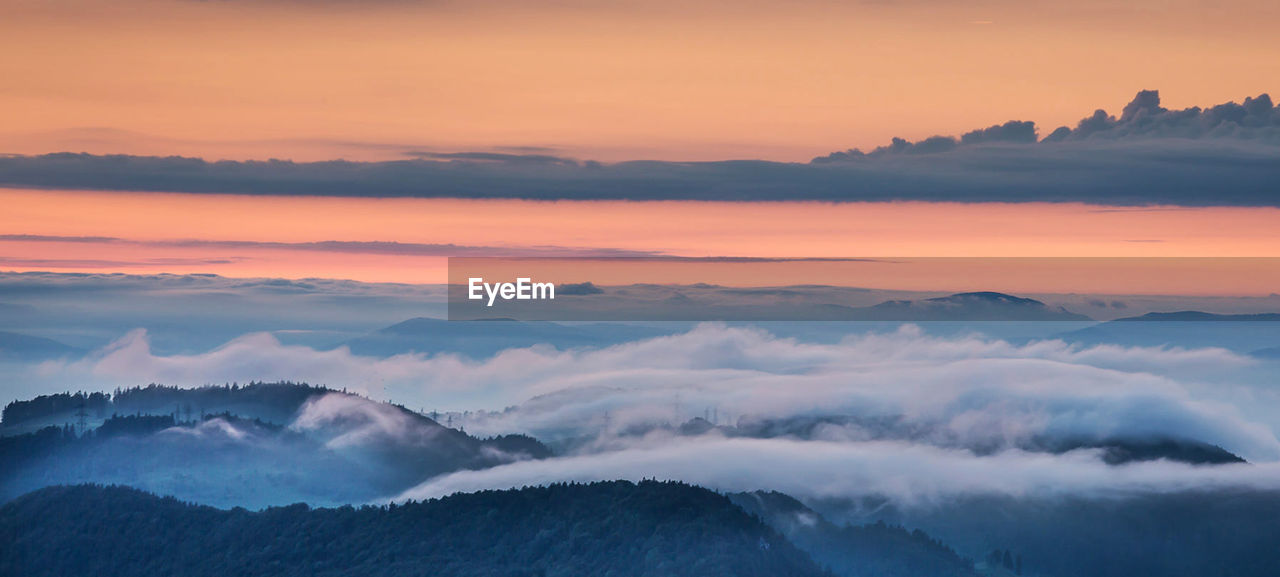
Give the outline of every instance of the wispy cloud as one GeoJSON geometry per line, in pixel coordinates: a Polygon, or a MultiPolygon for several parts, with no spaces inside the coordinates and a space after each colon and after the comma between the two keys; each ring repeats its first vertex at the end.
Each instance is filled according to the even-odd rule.
{"type": "MultiPolygon", "coordinates": [[[[342,241],[288,242],[241,240],[178,239],[164,240],[143,240],[102,236],[72,236],[21,234],[0,234],[0,242],[19,242],[97,244],[162,248],[194,248],[240,250],[290,250],[295,251],[414,256],[459,257],[627,257],[658,257],[659,253],[652,251],[629,250],[608,248],[589,248],[540,245],[536,246],[479,246],[448,243],[420,243],[389,241],[342,241]]],[[[115,261],[66,261],[71,263],[82,262],[95,268],[109,266],[115,261]]],[[[8,259],[0,262],[12,262],[11,266],[39,266],[18,263],[35,259],[8,259]]],[[[52,264],[64,261],[49,260],[52,264]]]]}

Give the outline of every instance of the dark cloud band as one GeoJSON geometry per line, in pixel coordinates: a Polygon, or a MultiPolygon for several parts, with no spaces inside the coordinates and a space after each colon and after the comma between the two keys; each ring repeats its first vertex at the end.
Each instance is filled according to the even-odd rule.
{"type": "Polygon", "coordinates": [[[1016,120],[967,133],[958,138],[939,136],[913,143],[902,139],[869,152],[854,150],[834,153],[807,164],[760,161],[688,162],[635,161],[610,164],[577,161],[545,154],[470,153],[426,154],[409,160],[382,162],[205,161],[199,158],[112,156],[67,153],[0,157],[0,185],[14,187],[266,195],[307,195],[373,197],[756,201],[796,200],[842,202],[909,200],[969,202],[1080,202],[1120,206],[1172,205],[1280,206],[1274,183],[1280,182],[1280,113],[1267,95],[1203,109],[1170,110],[1160,107],[1158,93],[1144,90],[1116,117],[1100,110],[1071,128],[1061,127],[1039,141],[1034,123],[1016,120]]]}

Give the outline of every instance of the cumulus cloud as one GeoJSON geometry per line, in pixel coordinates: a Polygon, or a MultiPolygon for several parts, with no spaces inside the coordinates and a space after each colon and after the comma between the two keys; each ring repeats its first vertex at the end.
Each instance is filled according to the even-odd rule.
{"type": "MultiPolygon", "coordinates": [[[[1274,145],[1280,144],[1280,113],[1268,94],[1245,98],[1243,104],[1230,102],[1203,109],[1196,107],[1179,110],[1169,110],[1161,106],[1159,92],[1155,90],[1141,90],[1123,109],[1119,119],[1100,108],[1079,121],[1074,129],[1064,126],[1056,129],[1043,139],[1047,143],[1091,140],[1146,140],[1168,138],[1191,139],[1230,139],[1253,140],[1274,145]]],[[[890,144],[865,153],[857,149],[834,153],[814,160],[821,163],[857,160],[897,154],[928,154],[951,151],[961,146],[998,144],[1035,144],[1039,140],[1035,122],[1016,120],[965,133],[958,139],[947,136],[933,136],[917,142],[895,137],[890,144]]]]}
{"type": "Polygon", "coordinates": [[[1273,144],[1280,143],[1280,113],[1268,94],[1245,98],[1243,103],[1230,102],[1203,109],[1196,107],[1179,110],[1170,110],[1162,107],[1159,92],[1155,90],[1142,90],[1124,107],[1119,119],[1100,109],[1080,121],[1073,130],[1063,126],[1053,132],[1050,141],[1064,141],[1094,139],[1177,138],[1193,139],[1212,138],[1227,138],[1264,141],[1273,144]]]}

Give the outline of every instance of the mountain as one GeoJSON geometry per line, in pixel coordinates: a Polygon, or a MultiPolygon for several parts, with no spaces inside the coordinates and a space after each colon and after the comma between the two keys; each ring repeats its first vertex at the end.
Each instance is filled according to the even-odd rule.
{"type": "Polygon", "coordinates": [[[1276,360],[1280,358],[1280,347],[1268,347],[1251,351],[1250,355],[1260,359],[1276,360]]]}
{"type": "Polygon", "coordinates": [[[1120,323],[1129,322],[1275,322],[1280,321],[1280,313],[1240,314],[1220,314],[1197,311],[1178,311],[1165,313],[1159,312],[1154,312],[1135,317],[1128,317],[1116,319],[1110,322],[1120,323]]]}
{"type": "Polygon", "coordinates": [[[868,306],[850,304],[852,300],[870,302],[857,288],[842,292],[835,287],[776,287],[737,289],[715,286],[631,285],[623,289],[611,289],[608,308],[576,308],[573,302],[558,303],[556,313],[564,318],[584,318],[609,317],[663,320],[660,324],[634,324],[618,322],[574,323],[504,319],[450,321],[418,317],[342,343],[357,355],[384,356],[413,352],[424,353],[453,352],[479,357],[488,356],[507,348],[549,344],[558,348],[598,347],[677,333],[691,328],[690,322],[715,320],[733,323],[749,321],[785,330],[787,323],[809,321],[855,321],[871,323],[934,322],[1061,322],[1093,322],[1089,317],[1033,299],[992,292],[971,292],[917,300],[895,299],[868,306]]]}
{"type": "Polygon", "coordinates": [[[815,577],[824,575],[817,565],[788,541],[719,494],[680,483],[622,481],[459,494],[437,500],[396,505],[313,509],[301,504],[255,512],[192,505],[126,488],[89,486],[55,487],[31,493],[0,507],[0,574],[30,577],[75,575],[224,577],[228,575],[281,576],[534,576],[772,576],[815,577]]]}
{"type": "Polygon", "coordinates": [[[561,349],[585,347],[601,347],[641,339],[670,334],[680,329],[616,323],[595,323],[570,325],[544,321],[518,321],[507,319],[499,319],[480,321],[451,321],[429,318],[413,318],[354,339],[343,342],[354,354],[384,357],[408,353],[456,353],[474,357],[487,357],[505,349],[547,344],[561,349]]]}
{"type": "Polygon", "coordinates": [[[32,361],[81,356],[86,351],[51,339],[0,330],[0,360],[15,360],[32,361]]]}
{"type": "Polygon", "coordinates": [[[82,411],[88,423],[95,426],[112,414],[176,415],[180,419],[190,420],[197,415],[226,413],[281,425],[288,424],[308,400],[334,392],[324,387],[292,382],[262,383],[255,382],[244,385],[212,386],[185,388],[152,384],[147,386],[118,389],[113,393],[63,393],[44,395],[28,400],[16,400],[6,405],[0,418],[0,435],[32,431],[43,426],[68,424],[78,421],[82,411]]]}
{"type": "Polygon", "coordinates": [[[90,483],[129,485],[205,504],[260,507],[301,501],[316,504],[363,502],[401,492],[436,475],[464,469],[480,469],[517,461],[550,457],[552,452],[533,438],[516,435],[481,440],[404,408],[306,384],[275,383],[189,389],[156,386],[122,391],[112,395],[53,395],[10,405],[5,411],[6,423],[15,415],[48,423],[41,409],[71,416],[70,420],[23,433],[6,426],[0,431],[0,502],[48,485],[90,483]],[[66,405],[81,408],[66,412],[66,405]]]}
{"type": "Polygon", "coordinates": [[[1041,446],[1043,450],[1054,453],[1062,453],[1079,449],[1101,449],[1103,453],[1103,460],[1110,465],[1120,465],[1133,462],[1164,460],[1199,465],[1215,465],[1247,462],[1246,460],[1216,445],[1188,439],[1154,438],[1107,438],[1096,440],[1064,439],[1043,440],[1041,446]]]}
{"type": "Polygon", "coordinates": [[[931,577],[977,577],[974,562],[959,555],[955,551],[920,531],[909,531],[899,526],[891,526],[881,522],[860,526],[838,526],[792,497],[772,490],[729,494],[729,499],[748,512],[760,518],[837,575],[843,577],[912,577],[924,575],[931,577]]]}
{"type": "Polygon", "coordinates": [[[960,554],[986,560],[993,550],[1010,551],[1014,561],[1021,557],[1024,575],[1051,577],[1178,577],[1208,575],[1243,577],[1273,577],[1280,566],[1280,548],[1275,547],[1276,522],[1280,517],[1280,492],[1248,489],[1188,489],[1167,493],[1116,492],[1009,496],[974,495],[932,500],[925,504],[894,505],[880,500],[811,502],[807,504],[830,519],[859,525],[881,521],[918,528],[954,547],[960,554]]]}
{"type": "Polygon", "coordinates": [[[1051,307],[1037,300],[990,291],[959,293],[944,297],[915,300],[891,300],[869,307],[855,309],[856,320],[889,321],[1064,321],[1086,322],[1092,320],[1087,316],[1071,312],[1061,307],[1051,307]]]}
{"type": "Polygon", "coordinates": [[[1178,311],[1174,312],[1155,312],[1133,317],[1121,318],[1059,335],[1063,340],[1088,344],[1115,344],[1135,346],[1173,346],[1189,348],[1219,347],[1245,354],[1258,350],[1280,345],[1280,313],[1242,314],[1219,314],[1200,311],[1178,311]]]}
{"type": "MultiPolygon", "coordinates": [[[[728,437],[819,439],[834,435],[871,440],[904,440],[950,447],[960,447],[986,454],[1012,449],[1034,452],[1060,454],[1075,450],[1088,449],[1102,450],[1102,460],[1112,465],[1161,459],[1199,465],[1245,463],[1244,459],[1216,445],[1185,438],[1106,436],[1094,438],[1040,436],[1026,439],[1007,439],[1001,444],[969,446],[952,437],[948,427],[906,419],[900,416],[862,416],[830,414],[826,415],[802,415],[783,418],[756,418],[746,415],[732,425],[717,425],[703,418],[696,418],[670,430],[684,436],[697,436],[711,433],[728,437]]],[[[638,428],[630,434],[646,435],[653,428],[638,428]]]]}

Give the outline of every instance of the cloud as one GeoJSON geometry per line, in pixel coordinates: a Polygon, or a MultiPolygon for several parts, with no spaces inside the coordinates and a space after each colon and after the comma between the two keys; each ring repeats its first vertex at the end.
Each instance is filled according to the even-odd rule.
{"type": "Polygon", "coordinates": [[[1095,139],[1135,139],[1139,138],[1230,139],[1253,140],[1275,144],[1280,142],[1280,113],[1268,94],[1245,98],[1243,103],[1230,102],[1203,109],[1196,107],[1179,110],[1171,110],[1161,107],[1158,90],[1142,90],[1124,108],[1119,118],[1109,115],[1103,110],[1098,110],[1092,115],[1081,120],[1074,130],[1062,127],[1054,131],[1051,141],[1065,141],[1095,139]]]}
{"type": "MultiPolygon", "coordinates": [[[[933,336],[911,325],[891,332],[855,332],[836,342],[818,343],[779,337],[760,329],[704,324],[682,333],[596,349],[559,350],[544,345],[508,350],[482,361],[446,354],[409,354],[382,359],[284,344],[267,334],[247,335],[204,354],[155,355],[141,330],[80,361],[45,362],[11,374],[16,381],[37,376],[53,383],[92,383],[102,388],[151,382],[185,385],[255,380],[301,380],[357,391],[415,408],[448,410],[453,423],[478,436],[525,432],[558,446],[562,456],[549,461],[519,463],[434,477],[399,498],[437,496],[458,491],[572,480],[674,478],[725,490],[777,489],[804,497],[886,496],[906,504],[925,503],[959,494],[1046,495],[1073,493],[1116,494],[1232,486],[1280,488],[1279,394],[1270,387],[1275,365],[1223,350],[1071,345],[1054,339],[1018,344],[976,335],[933,336]],[[1055,454],[1042,448],[1059,442],[1173,439],[1215,444],[1251,460],[1252,465],[1194,466],[1161,461],[1111,465],[1097,448],[1055,454]],[[731,427],[682,435],[677,426],[704,414],[731,427]],[[812,424],[759,434],[767,422],[812,424]]],[[[408,412],[342,395],[332,395],[309,401],[290,428],[354,460],[383,446],[421,446],[440,431],[423,429],[408,412]]]]}
{"type": "Polygon", "coordinates": [[[516,463],[485,470],[456,472],[437,477],[397,496],[393,500],[434,498],[458,492],[574,481],[581,482],[610,479],[677,479],[723,491],[777,490],[803,499],[883,497],[900,506],[929,506],[957,496],[992,495],[1023,497],[1078,495],[1117,497],[1144,493],[1231,488],[1280,489],[1280,464],[1196,466],[1163,461],[1137,463],[1116,467],[1105,464],[1097,451],[1076,451],[1063,455],[1009,451],[982,457],[966,451],[897,442],[844,443],[785,439],[730,439],[702,438],[658,445],[636,446],[612,452],[516,463]]]}
{"type": "MultiPolygon", "coordinates": [[[[1074,129],[1064,126],[1056,129],[1043,139],[1045,143],[1097,140],[1206,139],[1229,139],[1250,140],[1280,146],[1280,113],[1268,94],[1245,98],[1243,104],[1229,102],[1206,109],[1195,107],[1173,111],[1160,106],[1159,91],[1142,89],[1123,110],[1119,119],[1100,109],[1079,121],[1074,129]]],[[[1011,144],[1036,144],[1038,140],[1036,124],[1030,121],[1011,121],[966,133],[958,139],[946,136],[934,136],[915,143],[895,137],[890,145],[879,147],[867,153],[854,149],[816,158],[815,162],[830,162],[849,161],[895,154],[928,154],[953,151],[958,147],[1006,143],[1011,144]]]]}
{"type": "Polygon", "coordinates": [[[1258,415],[1280,414],[1280,398],[1249,380],[1259,361],[1218,349],[1188,350],[1113,346],[1075,347],[1059,341],[1039,341],[1022,345],[976,336],[934,338],[911,326],[897,332],[856,334],[829,345],[779,338],[764,331],[708,324],[687,332],[599,349],[557,350],[546,345],[507,350],[481,362],[449,354],[407,354],[383,359],[353,355],[345,347],[326,351],[282,344],[268,334],[248,335],[203,354],[159,356],[151,352],[144,332],[137,330],[83,361],[42,363],[35,369],[44,381],[99,383],[104,388],[148,382],[187,385],[257,380],[298,380],[358,391],[423,409],[483,409],[465,415],[466,429],[480,435],[526,433],[583,450],[605,447],[642,431],[679,424],[712,409],[730,421],[844,416],[855,419],[823,429],[821,438],[899,438],[933,446],[989,452],[1036,445],[1047,441],[1170,438],[1214,443],[1252,460],[1280,460],[1277,425],[1258,415]]]}
{"type": "Polygon", "coordinates": [[[127,260],[34,258],[14,257],[0,255],[0,267],[35,268],[92,269],[119,269],[125,267],[145,267],[166,268],[178,266],[188,266],[229,264],[241,261],[242,257],[218,258],[192,258],[170,257],[127,260]]]}
{"type": "Polygon", "coordinates": [[[413,374],[404,372],[422,368],[415,357],[381,360],[370,357],[355,357],[344,348],[321,351],[309,347],[284,345],[268,333],[256,333],[237,338],[216,349],[202,354],[161,356],[152,353],[146,330],[137,329],[84,359],[67,363],[45,363],[37,369],[44,375],[84,375],[106,386],[154,382],[191,386],[232,382],[269,381],[298,381],[333,384],[372,394],[382,394],[383,384],[389,380],[409,380],[413,374]]]}
{"type": "Polygon", "coordinates": [[[426,159],[450,161],[454,160],[511,164],[548,165],[577,166],[578,162],[574,159],[546,154],[526,153],[480,152],[453,152],[449,153],[422,151],[411,151],[404,154],[411,157],[426,159]]]}
{"type": "Polygon", "coordinates": [[[404,320],[406,309],[425,315],[444,315],[444,287],[325,279],[280,279],[230,278],[207,274],[175,274],[139,275],[85,272],[81,273],[0,273],[0,302],[26,309],[26,313],[0,316],[0,330],[44,336],[87,350],[101,348],[134,328],[145,328],[154,354],[164,355],[208,351],[246,333],[273,331],[287,343],[304,342],[320,348],[363,335],[373,330],[404,320]]]}
{"type": "Polygon", "coordinates": [[[579,162],[543,153],[464,152],[454,153],[427,151],[415,159],[381,162],[206,161],[199,158],[72,154],[0,157],[0,185],[19,187],[207,193],[397,197],[768,201],[772,200],[814,200],[838,202],[905,200],[977,202],[1084,202],[1108,205],[1212,205],[1279,206],[1273,184],[1280,179],[1280,114],[1267,95],[1202,109],[1168,110],[1161,107],[1155,91],[1143,91],[1117,118],[1101,110],[1070,128],[1062,126],[1037,143],[1034,123],[1013,121],[965,133],[958,138],[938,135],[915,143],[900,139],[867,153],[854,150],[833,153],[806,164],[746,160],[717,162],[579,162]]]}
{"type": "MultiPolygon", "coordinates": [[[[157,248],[206,248],[240,250],[284,250],[357,254],[458,257],[476,256],[489,257],[649,257],[658,256],[656,252],[607,248],[587,248],[544,245],[534,246],[482,246],[447,243],[419,243],[388,241],[337,241],[291,242],[188,239],[144,240],[99,236],[75,236],[12,234],[0,234],[0,242],[78,243],[124,245],[157,248]]],[[[77,262],[86,268],[153,263],[157,265],[178,263],[171,262],[179,259],[153,259],[123,263],[119,261],[83,260],[24,259],[1,257],[0,264],[7,263],[23,266],[42,266],[34,263],[43,263],[60,266],[74,266],[77,262]]]]}
{"type": "Polygon", "coordinates": [[[422,419],[416,419],[398,407],[344,394],[332,393],[310,399],[304,404],[289,429],[324,438],[325,446],[332,449],[367,448],[380,444],[429,445],[438,435],[440,429],[424,426],[422,419]]]}
{"type": "Polygon", "coordinates": [[[962,135],[960,142],[966,145],[1000,143],[1033,143],[1038,139],[1034,122],[1026,121],[1010,121],[1000,125],[994,125],[984,129],[975,130],[962,135]]]}

